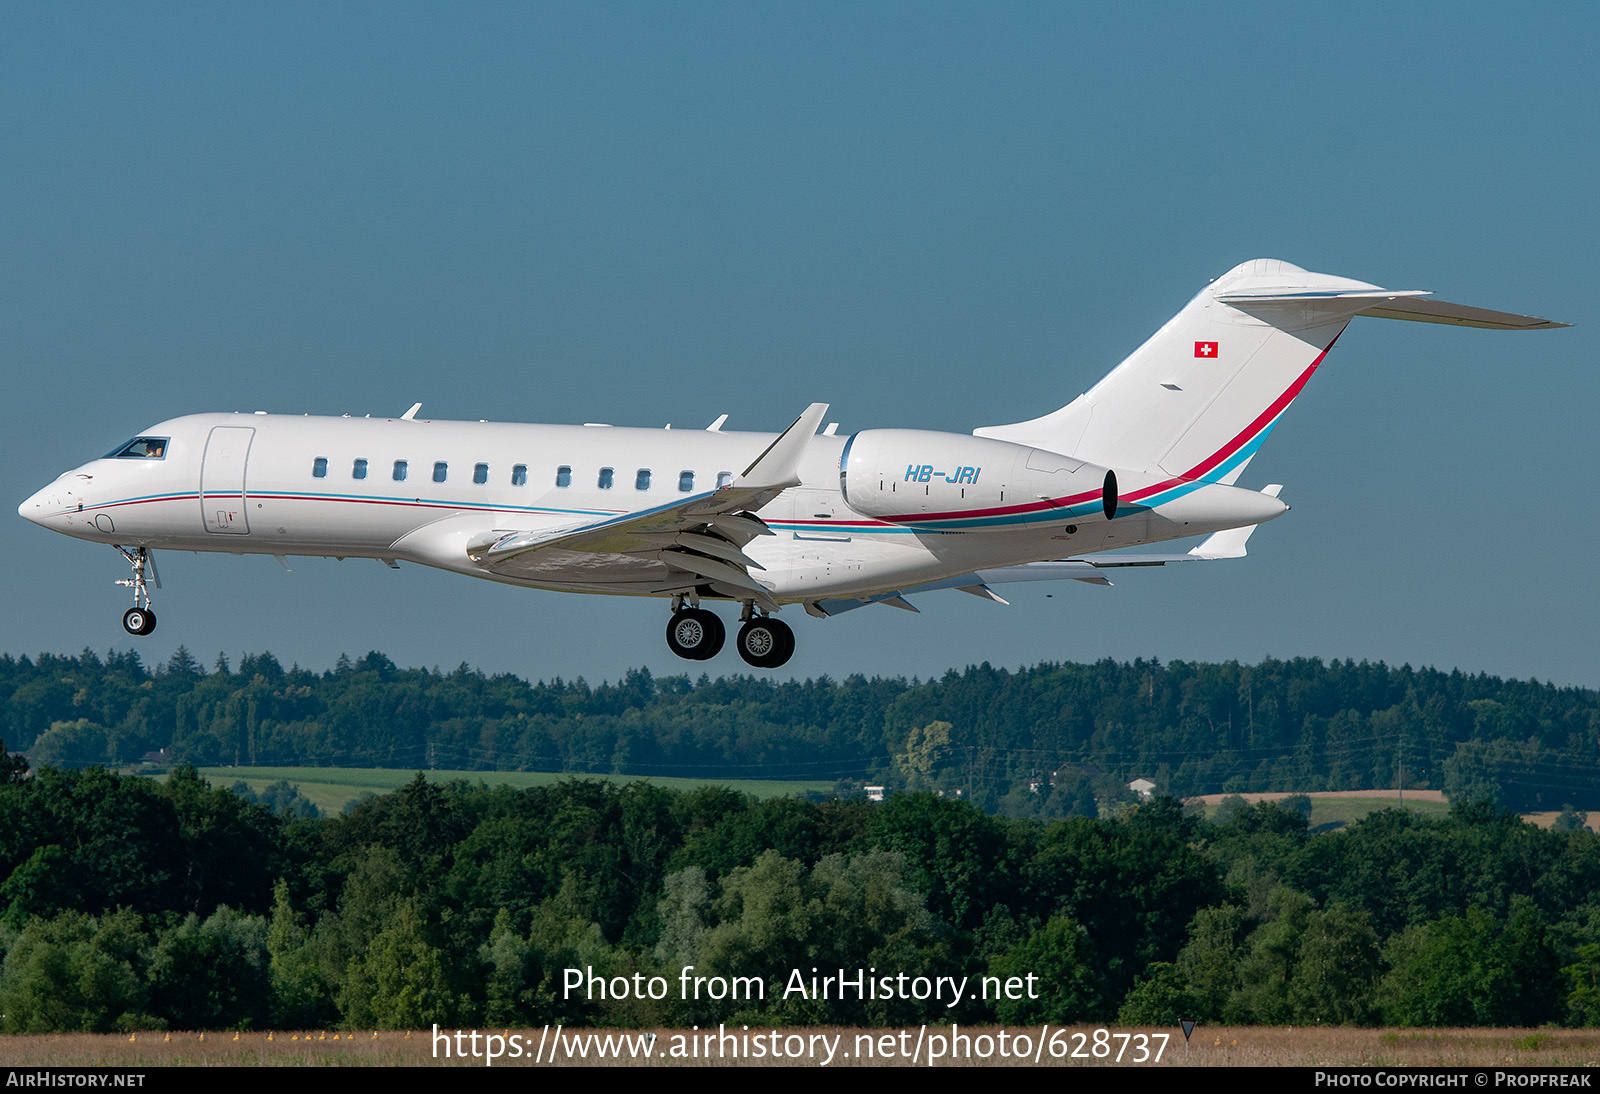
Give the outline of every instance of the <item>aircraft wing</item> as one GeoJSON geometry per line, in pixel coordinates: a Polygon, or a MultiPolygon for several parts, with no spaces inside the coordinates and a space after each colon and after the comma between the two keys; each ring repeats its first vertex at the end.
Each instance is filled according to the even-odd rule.
{"type": "MultiPolygon", "coordinates": [[[[967,574],[862,598],[832,598],[806,602],[808,613],[821,617],[828,617],[871,604],[880,603],[914,612],[918,610],[906,599],[906,595],[953,588],[1003,604],[1008,603],[991,589],[991,585],[1015,582],[1070,580],[1105,586],[1113,585],[1100,571],[1123,567],[1159,566],[1174,562],[1205,561],[1245,557],[1247,542],[1257,525],[1215,532],[1188,552],[1164,554],[1137,553],[1110,553],[973,571],[967,574]]],[[[1276,498],[1283,486],[1273,483],[1260,492],[1276,498]]]]}
{"type": "Polygon", "coordinates": [[[559,528],[528,531],[489,531],[469,541],[466,552],[473,563],[494,573],[534,580],[558,580],[562,574],[606,572],[639,585],[641,592],[657,594],[692,591],[706,585],[737,599],[752,599],[770,611],[778,609],[769,589],[752,574],[763,569],[741,549],[757,536],[773,534],[755,512],[789,488],[800,485],[798,467],[806,446],[829,408],[827,403],[813,403],[726,488],[686,496],[653,508],[559,528]]]}

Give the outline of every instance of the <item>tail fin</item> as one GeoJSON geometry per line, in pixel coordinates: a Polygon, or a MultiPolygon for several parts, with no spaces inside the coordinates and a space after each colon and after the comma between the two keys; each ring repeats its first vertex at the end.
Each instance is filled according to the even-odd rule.
{"type": "Polygon", "coordinates": [[[1280,260],[1258,259],[1241,264],[1203,289],[1186,307],[1093,388],[1059,411],[1027,422],[976,429],[976,435],[1042,447],[1100,465],[1231,485],[1320,364],[1348,322],[1359,314],[1510,329],[1533,329],[1561,324],[1417,299],[1425,292],[1387,290],[1363,282],[1310,272],[1280,260]]]}

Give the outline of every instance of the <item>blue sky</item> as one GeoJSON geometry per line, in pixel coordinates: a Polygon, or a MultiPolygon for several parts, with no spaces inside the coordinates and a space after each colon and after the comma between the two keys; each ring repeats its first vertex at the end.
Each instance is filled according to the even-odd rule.
{"type": "MultiPolygon", "coordinates": [[[[372,562],[164,555],[157,634],[135,643],[120,631],[125,566],[112,549],[54,536],[9,514],[33,489],[161,418],[204,410],[395,414],[421,399],[428,417],[693,426],[730,413],[729,428],[780,429],[811,400],[830,401],[843,431],[890,425],[963,431],[1047,412],[1093,383],[1216,275],[1252,256],[1578,324],[1572,331],[1513,334],[1358,320],[1241,480],[1282,483],[1293,512],[1257,533],[1243,562],[1129,573],[1113,588],[1013,586],[1009,609],[951,592],[920,597],[920,617],[883,607],[795,623],[800,649],[781,675],[937,674],[956,666],[1145,656],[1205,660],[1308,656],[1406,662],[1596,686],[1595,283],[1599,15],[1590,5],[1545,5],[1513,18],[1503,6],[736,4],[8,5],[0,9],[0,369],[10,502],[0,512],[2,650],[17,653],[134,647],[159,662],[182,642],[204,659],[264,649],[314,668],[377,647],[402,663],[613,680],[631,665],[683,672],[662,641],[667,611],[653,602],[532,592],[372,562]]],[[[705,668],[749,672],[730,650],[705,668]]]]}

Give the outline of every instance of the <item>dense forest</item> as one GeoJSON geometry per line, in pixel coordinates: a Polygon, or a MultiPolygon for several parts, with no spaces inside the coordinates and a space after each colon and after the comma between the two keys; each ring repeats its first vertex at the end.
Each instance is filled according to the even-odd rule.
{"type": "Polygon", "coordinates": [[[1541,830],[1485,803],[1463,803],[1436,819],[1390,809],[1333,832],[1308,832],[1303,802],[1249,806],[1235,799],[1215,822],[1188,813],[1171,797],[1121,809],[1115,819],[998,817],[937,793],[894,793],[886,802],[773,798],[758,802],[717,786],[691,792],[576,780],[524,791],[415,781],[331,819],[277,815],[180,767],[164,781],[95,769],[25,769],[13,762],[0,783],[0,1003],[5,1031],[231,1028],[624,1025],[1105,1021],[1442,1025],[1600,1025],[1600,838],[1584,830],[1541,830]],[[827,999],[783,994],[792,969],[914,977],[1035,978],[1036,996],[1001,1000],[827,999]],[[598,998],[563,990],[569,967],[604,977],[658,976],[673,988],[657,1000],[598,998]],[[759,978],[762,998],[733,1001],[685,998],[677,986],[687,966],[700,976],[759,978]]]}
{"type": "Polygon", "coordinates": [[[1600,694],[1593,690],[1373,663],[1268,660],[1256,666],[1147,661],[1041,665],[1012,672],[984,664],[926,682],[860,677],[781,682],[755,677],[656,677],[634,670],[615,683],[537,682],[470,670],[401,669],[377,652],[321,672],[283,666],[269,653],[241,657],[236,670],[221,656],[209,671],[181,648],[166,665],[148,667],[133,653],[0,657],[0,738],[37,765],[220,764],[364,766],[808,779],[837,784],[841,793],[868,782],[963,797],[989,812],[1041,817],[1087,814],[1126,795],[1127,782],[1143,776],[1174,797],[1232,791],[1428,788],[1521,811],[1600,807],[1600,694]]]}

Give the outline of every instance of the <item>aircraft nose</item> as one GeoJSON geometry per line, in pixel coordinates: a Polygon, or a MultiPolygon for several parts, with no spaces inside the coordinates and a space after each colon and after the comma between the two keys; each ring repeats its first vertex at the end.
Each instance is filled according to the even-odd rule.
{"type": "Polygon", "coordinates": [[[49,514],[59,511],[60,507],[58,496],[53,487],[45,487],[24,500],[18,507],[18,514],[31,522],[42,525],[49,514]]]}
{"type": "Polygon", "coordinates": [[[19,515],[37,525],[59,529],[60,523],[50,524],[52,520],[82,507],[87,477],[74,478],[69,475],[65,475],[32,494],[17,507],[19,515]]]}

